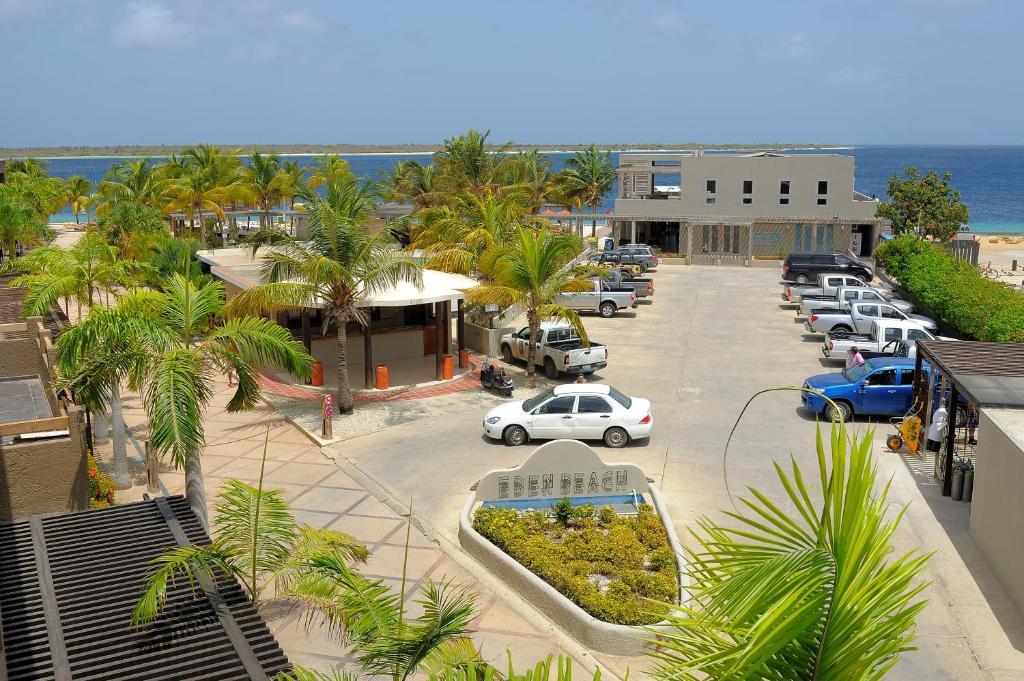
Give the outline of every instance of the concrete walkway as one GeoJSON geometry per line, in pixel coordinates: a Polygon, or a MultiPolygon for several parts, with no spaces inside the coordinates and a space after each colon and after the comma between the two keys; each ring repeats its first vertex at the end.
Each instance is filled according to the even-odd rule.
{"type": "MultiPolygon", "coordinates": [[[[378,490],[371,491],[335,464],[303,433],[264,404],[247,413],[231,414],[223,410],[231,393],[225,382],[219,385],[204,423],[208,443],[202,459],[211,513],[219,486],[230,477],[257,484],[268,423],[271,427],[264,478],[264,486],[281,489],[298,521],[349,533],[371,549],[371,557],[361,571],[368,576],[381,578],[398,592],[401,584],[407,523],[403,510],[378,490]]],[[[418,613],[418,590],[425,580],[451,580],[468,586],[478,594],[474,639],[488,658],[500,666],[505,664],[506,649],[511,649],[517,661],[530,664],[549,655],[574,653],[581,671],[592,664],[584,651],[574,650],[571,639],[566,646],[559,645],[560,636],[545,621],[517,611],[514,599],[498,584],[478,577],[462,563],[453,559],[421,531],[414,514],[409,540],[406,593],[407,612],[418,613]]],[[[332,665],[356,671],[357,666],[341,644],[317,627],[307,629],[303,613],[295,608],[270,605],[264,611],[277,638],[293,663],[324,670],[332,665]]],[[[125,400],[125,421],[141,441],[145,431],[145,417],[139,398],[129,395],[125,400]]],[[[136,487],[118,492],[118,501],[138,500],[145,490],[145,471],[129,442],[136,487]]],[[[184,494],[184,475],[164,465],[160,478],[170,494],[184,494]]],[[[110,444],[97,451],[102,467],[110,466],[110,444]]]]}

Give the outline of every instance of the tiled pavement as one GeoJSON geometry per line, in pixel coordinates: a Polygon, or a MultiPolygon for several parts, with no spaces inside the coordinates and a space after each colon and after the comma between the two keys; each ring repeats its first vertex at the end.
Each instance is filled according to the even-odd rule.
{"type": "MultiPolygon", "coordinates": [[[[349,533],[366,544],[372,553],[362,572],[383,579],[396,590],[400,587],[407,524],[404,518],[374,496],[323,455],[318,446],[264,405],[243,414],[229,414],[223,410],[231,392],[225,383],[220,385],[206,419],[207,446],[202,460],[211,509],[219,486],[230,476],[254,484],[258,478],[268,422],[270,427],[264,485],[281,489],[299,521],[349,533]]],[[[450,579],[469,586],[478,594],[478,615],[475,621],[475,639],[487,657],[503,665],[507,648],[512,650],[516,660],[526,664],[561,652],[545,619],[528,620],[413,526],[410,533],[406,593],[407,611],[415,613],[418,588],[427,578],[437,581],[450,579]]],[[[293,663],[324,669],[331,665],[354,669],[354,664],[342,645],[317,626],[307,628],[305,618],[296,607],[272,606],[264,608],[272,628],[293,663]]],[[[126,399],[126,422],[138,432],[145,419],[138,399],[126,399]]],[[[184,474],[168,469],[161,472],[161,479],[171,494],[184,493],[184,474]]],[[[140,495],[140,487],[125,492],[140,495]]]]}

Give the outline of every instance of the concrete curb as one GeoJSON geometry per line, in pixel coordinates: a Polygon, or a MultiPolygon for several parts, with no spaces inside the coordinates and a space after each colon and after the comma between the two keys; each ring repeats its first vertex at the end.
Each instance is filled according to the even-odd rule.
{"type": "MultiPolygon", "coordinates": [[[[592,649],[608,654],[636,656],[648,652],[657,629],[668,629],[664,622],[646,627],[640,627],[608,623],[598,619],[586,612],[542,579],[495,546],[472,527],[472,514],[477,501],[474,491],[466,501],[459,519],[459,539],[463,548],[481,564],[492,572],[516,592],[527,599],[573,637],[592,649]]],[[[688,586],[689,582],[681,566],[685,565],[684,555],[662,497],[653,483],[650,488],[653,504],[665,528],[679,567],[679,587],[688,586]]]]}

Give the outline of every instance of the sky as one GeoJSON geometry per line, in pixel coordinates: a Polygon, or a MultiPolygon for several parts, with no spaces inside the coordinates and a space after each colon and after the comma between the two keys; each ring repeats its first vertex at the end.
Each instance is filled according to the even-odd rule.
{"type": "Polygon", "coordinates": [[[339,143],[364,144],[434,143],[472,128],[491,131],[491,140],[530,144],[759,143],[884,144],[1024,144],[1023,0],[605,0],[425,1],[385,0],[0,0],[0,146],[159,144],[339,143]]]}

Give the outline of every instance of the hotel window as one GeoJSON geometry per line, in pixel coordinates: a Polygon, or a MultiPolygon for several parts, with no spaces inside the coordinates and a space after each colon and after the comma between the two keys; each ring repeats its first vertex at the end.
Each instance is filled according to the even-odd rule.
{"type": "Polygon", "coordinates": [[[749,206],[752,202],[753,184],[753,180],[744,180],[742,185],[743,193],[742,203],[749,206]]]}
{"type": "Polygon", "coordinates": [[[789,179],[780,181],[779,194],[779,205],[789,205],[790,183],[789,179]]]}
{"type": "Polygon", "coordinates": [[[828,182],[824,180],[819,180],[817,184],[817,192],[818,196],[817,201],[817,205],[827,205],[828,182]]]}
{"type": "Polygon", "coordinates": [[[716,204],[716,199],[715,195],[717,190],[717,181],[713,179],[706,179],[706,194],[708,194],[705,200],[707,204],[716,204]]]}

